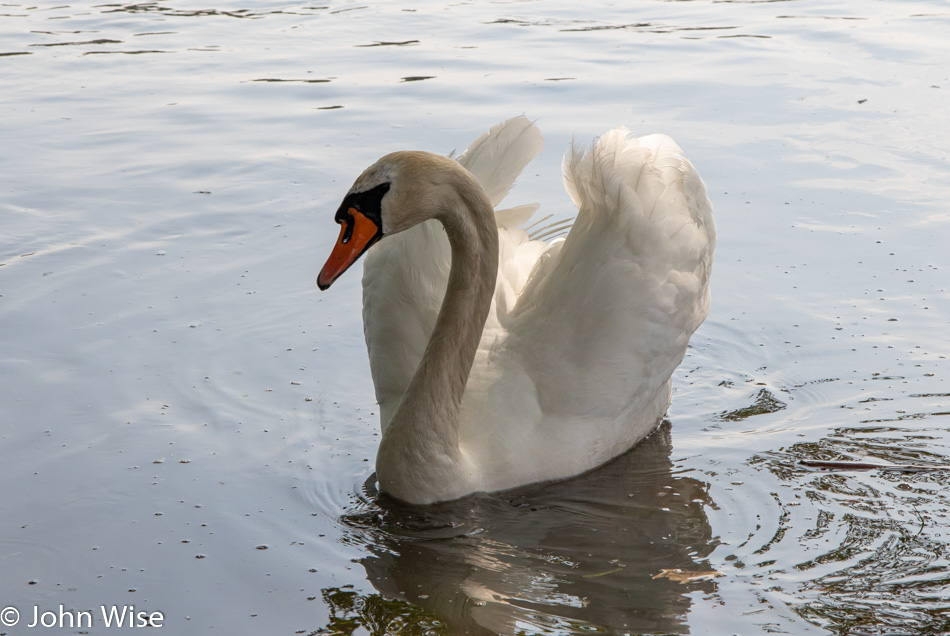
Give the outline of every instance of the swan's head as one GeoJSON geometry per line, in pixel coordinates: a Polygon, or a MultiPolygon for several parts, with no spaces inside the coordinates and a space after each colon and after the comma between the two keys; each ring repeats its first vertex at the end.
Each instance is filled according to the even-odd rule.
{"type": "Polygon", "coordinates": [[[320,289],[325,290],[373,245],[385,236],[397,233],[439,215],[440,205],[447,193],[443,191],[452,181],[452,174],[468,173],[453,160],[426,152],[402,151],[384,156],[360,175],[344,198],[335,215],[335,221],[341,225],[340,235],[327,261],[316,280],[320,289]]]}

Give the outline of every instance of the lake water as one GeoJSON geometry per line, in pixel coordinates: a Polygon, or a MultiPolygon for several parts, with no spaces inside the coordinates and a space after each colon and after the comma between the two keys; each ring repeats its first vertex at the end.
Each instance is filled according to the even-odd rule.
{"type": "Polygon", "coordinates": [[[390,3],[167,0],[136,3],[6,2],[0,4],[0,595],[3,610],[0,634],[25,634],[36,610],[47,633],[113,634],[100,612],[113,608],[162,613],[162,627],[174,634],[539,634],[938,634],[950,631],[950,472],[820,469],[800,462],[824,459],[947,467],[950,453],[950,292],[950,4],[945,1],[438,2],[390,3]],[[459,150],[493,124],[521,112],[537,120],[548,144],[507,201],[538,202],[558,219],[573,215],[558,172],[572,136],[585,143],[615,125],[673,135],[703,175],[715,207],[719,232],[711,312],[677,374],[669,424],[638,448],[599,471],[565,483],[412,511],[375,494],[372,473],[379,426],[362,336],[359,276],[351,272],[324,294],[313,283],[338,231],[331,216],[354,177],[378,156],[397,149],[459,150]]]}

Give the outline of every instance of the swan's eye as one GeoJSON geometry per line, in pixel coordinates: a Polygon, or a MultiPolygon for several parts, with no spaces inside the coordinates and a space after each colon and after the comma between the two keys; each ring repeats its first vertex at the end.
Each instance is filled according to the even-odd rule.
{"type": "MultiPolygon", "coordinates": [[[[360,192],[354,192],[347,195],[341,204],[335,216],[336,222],[344,226],[344,231],[351,233],[354,226],[354,218],[357,214],[361,214],[373,222],[379,229],[383,231],[381,214],[382,200],[391,187],[390,183],[386,182],[368,190],[360,192]]],[[[346,234],[346,241],[350,239],[350,234],[346,234]]]]}
{"type": "Polygon", "coordinates": [[[336,212],[335,219],[341,226],[340,236],[317,280],[318,285],[321,289],[325,289],[383,236],[381,213],[381,200],[391,186],[386,183],[364,192],[352,193],[347,196],[336,212]]]}
{"type": "Polygon", "coordinates": [[[341,220],[337,219],[338,223],[342,226],[342,232],[339,241],[342,245],[348,243],[352,236],[354,223],[353,222],[353,213],[358,211],[351,207],[348,211],[349,216],[341,220]]]}

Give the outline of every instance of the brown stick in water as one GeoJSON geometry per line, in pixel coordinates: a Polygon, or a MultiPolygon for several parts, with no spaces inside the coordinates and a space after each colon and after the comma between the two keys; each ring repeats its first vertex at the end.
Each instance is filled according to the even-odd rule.
{"type": "Polygon", "coordinates": [[[880,464],[867,462],[851,461],[800,460],[799,464],[809,467],[833,470],[881,470],[899,472],[927,472],[943,470],[950,470],[950,466],[897,465],[893,464],[880,464]]]}

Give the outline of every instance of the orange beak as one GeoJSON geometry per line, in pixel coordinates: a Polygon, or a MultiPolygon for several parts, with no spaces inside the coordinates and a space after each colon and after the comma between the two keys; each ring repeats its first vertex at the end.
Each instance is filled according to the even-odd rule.
{"type": "Polygon", "coordinates": [[[374,222],[354,207],[350,207],[342,220],[340,220],[341,230],[339,237],[329,257],[317,278],[317,285],[321,290],[325,290],[354,263],[359,259],[362,254],[382,236],[381,228],[374,222]]]}

